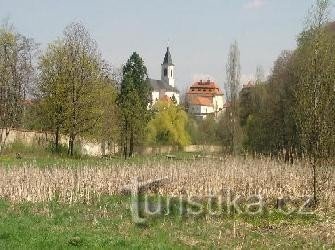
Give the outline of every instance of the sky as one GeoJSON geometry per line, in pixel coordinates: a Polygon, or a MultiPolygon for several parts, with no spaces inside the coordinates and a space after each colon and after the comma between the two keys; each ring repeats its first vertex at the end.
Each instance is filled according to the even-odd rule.
{"type": "MultiPolygon", "coordinates": [[[[182,92],[194,81],[209,78],[215,80],[223,88],[226,76],[225,70],[230,44],[236,40],[239,44],[241,59],[241,79],[243,84],[254,77],[257,65],[261,65],[267,75],[271,70],[274,62],[282,50],[292,49],[296,48],[296,38],[304,27],[308,11],[314,0],[94,0],[0,0],[0,19],[7,20],[15,26],[16,30],[28,37],[34,38],[40,45],[42,50],[46,48],[47,44],[61,37],[65,27],[72,22],[82,22],[89,30],[93,38],[97,41],[100,51],[105,59],[116,68],[124,64],[133,51],[137,51],[142,57],[147,67],[150,78],[160,79],[161,64],[168,44],[176,67],[176,85],[182,92]]],[[[335,17],[333,11],[330,16],[335,17]]]]}

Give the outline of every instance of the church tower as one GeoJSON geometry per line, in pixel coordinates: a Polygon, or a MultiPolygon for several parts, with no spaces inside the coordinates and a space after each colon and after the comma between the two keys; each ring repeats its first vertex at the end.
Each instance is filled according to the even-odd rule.
{"type": "Polygon", "coordinates": [[[168,46],[167,49],[162,66],[161,73],[161,80],[169,84],[170,86],[175,87],[175,82],[174,69],[175,65],[172,63],[172,59],[169,48],[168,46]]]}

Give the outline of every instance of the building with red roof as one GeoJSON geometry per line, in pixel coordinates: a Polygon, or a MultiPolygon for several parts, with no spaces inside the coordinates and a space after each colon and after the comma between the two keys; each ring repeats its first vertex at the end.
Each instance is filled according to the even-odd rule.
{"type": "Polygon", "coordinates": [[[196,117],[203,119],[210,115],[216,117],[225,110],[224,99],[224,95],[219,86],[214,82],[209,80],[205,81],[201,81],[193,83],[189,89],[186,95],[186,103],[189,113],[194,115],[196,117]]]}

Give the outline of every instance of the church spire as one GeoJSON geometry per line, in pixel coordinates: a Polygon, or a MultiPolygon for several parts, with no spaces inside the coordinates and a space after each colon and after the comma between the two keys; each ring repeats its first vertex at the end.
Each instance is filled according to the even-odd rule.
{"type": "Polygon", "coordinates": [[[172,58],[169,47],[167,47],[167,51],[166,51],[164,59],[163,64],[172,65],[173,65],[172,60],[172,58]]]}
{"type": "Polygon", "coordinates": [[[174,68],[174,64],[173,64],[171,55],[169,47],[167,47],[167,50],[165,54],[162,66],[161,76],[161,80],[169,84],[170,86],[175,87],[175,83],[174,68]]]}

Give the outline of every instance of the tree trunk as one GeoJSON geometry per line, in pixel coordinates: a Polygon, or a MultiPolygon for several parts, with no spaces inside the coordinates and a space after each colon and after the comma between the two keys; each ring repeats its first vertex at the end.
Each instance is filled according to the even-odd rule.
{"type": "Polygon", "coordinates": [[[123,154],[125,159],[127,159],[128,154],[127,149],[127,137],[125,137],[123,148],[123,154]]]}
{"type": "Polygon", "coordinates": [[[134,146],[134,134],[132,128],[130,134],[129,150],[129,157],[132,157],[133,156],[134,146]]]}
{"type": "Polygon", "coordinates": [[[55,140],[54,145],[55,143],[54,147],[55,145],[55,152],[58,153],[59,153],[59,137],[60,131],[59,127],[57,127],[55,133],[55,140]]]}
{"type": "Polygon", "coordinates": [[[313,167],[313,194],[314,202],[316,205],[318,201],[317,194],[317,167],[315,158],[313,158],[312,169],[313,167]]]}
{"type": "Polygon", "coordinates": [[[10,133],[11,129],[9,128],[5,128],[5,129],[1,130],[0,150],[0,154],[1,156],[2,152],[4,149],[6,145],[6,141],[10,133]],[[3,130],[4,130],[5,134],[4,135],[4,139],[3,136],[3,130]]]}
{"type": "Polygon", "coordinates": [[[69,138],[69,142],[68,155],[73,156],[74,152],[74,141],[75,137],[72,133],[69,138]]]}
{"type": "Polygon", "coordinates": [[[125,121],[122,133],[123,134],[122,138],[123,146],[123,155],[125,160],[127,159],[128,155],[128,136],[127,132],[128,128],[128,123],[126,119],[125,120],[125,121]]]}
{"type": "Polygon", "coordinates": [[[124,132],[123,131],[124,136],[123,134],[123,141],[122,139],[123,143],[123,155],[125,160],[127,159],[128,153],[128,148],[127,146],[128,142],[126,128],[124,132]]]}
{"type": "Polygon", "coordinates": [[[287,163],[291,160],[290,159],[289,151],[286,147],[285,149],[284,158],[284,162],[287,163]]]}
{"type": "Polygon", "coordinates": [[[290,164],[293,165],[295,160],[294,157],[294,152],[292,146],[290,149],[290,155],[289,153],[290,157],[290,164]]]}

